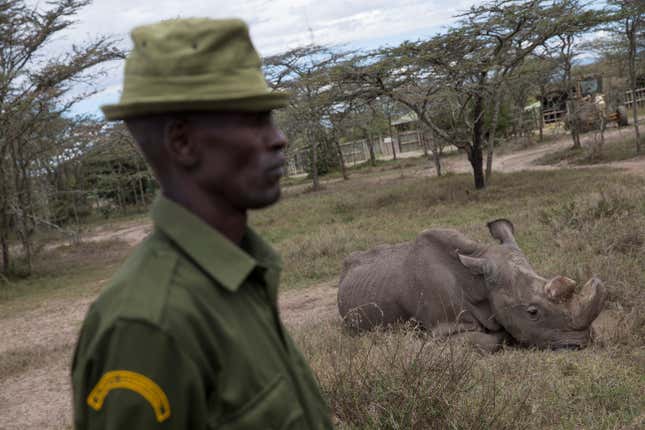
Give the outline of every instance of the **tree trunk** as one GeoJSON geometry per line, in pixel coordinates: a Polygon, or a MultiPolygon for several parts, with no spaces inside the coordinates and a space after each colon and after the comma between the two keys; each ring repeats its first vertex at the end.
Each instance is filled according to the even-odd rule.
{"type": "Polygon", "coordinates": [[[543,134],[544,122],[544,108],[545,94],[546,90],[545,89],[545,85],[540,85],[540,103],[538,123],[539,131],[539,142],[542,143],[544,138],[543,134]]]}
{"type": "Polygon", "coordinates": [[[2,250],[2,272],[0,273],[8,274],[10,270],[11,259],[8,234],[9,234],[10,223],[6,198],[3,198],[3,204],[1,218],[2,216],[0,227],[0,242],[2,250]]]}
{"type": "Polygon", "coordinates": [[[318,170],[318,161],[317,146],[315,141],[312,137],[310,132],[308,130],[307,134],[309,141],[311,149],[311,160],[312,164],[311,167],[312,183],[312,187],[314,191],[318,191],[320,187],[319,183],[318,170]]]}
{"type": "Polygon", "coordinates": [[[347,174],[344,158],[340,144],[339,140],[335,138],[334,137],[334,141],[338,154],[339,162],[339,166],[342,174],[343,180],[348,180],[349,178],[347,174]]]}
{"type": "Polygon", "coordinates": [[[142,204],[145,208],[145,206],[147,202],[146,201],[144,189],[143,184],[143,177],[141,173],[139,174],[138,183],[139,189],[141,197],[142,204]]]}
{"type": "Polygon", "coordinates": [[[629,18],[626,22],[626,31],[629,42],[629,53],[628,64],[631,95],[632,95],[632,105],[633,119],[636,142],[636,154],[641,154],[641,141],[638,119],[638,110],[636,92],[636,67],[635,63],[636,53],[636,47],[637,21],[633,19],[631,28],[629,27],[629,18]]]}
{"type": "Polygon", "coordinates": [[[0,182],[0,198],[2,202],[0,217],[0,243],[2,250],[2,273],[7,274],[9,273],[11,260],[8,236],[10,229],[10,223],[8,203],[7,199],[8,197],[8,184],[5,175],[6,171],[0,171],[0,178],[3,182],[0,182]]]}
{"type": "Polygon", "coordinates": [[[376,162],[374,149],[372,140],[371,135],[369,132],[365,132],[365,134],[364,134],[368,148],[370,158],[370,162],[371,166],[375,167],[376,166],[376,162]]]}
{"type": "MultiPolygon", "coordinates": [[[[469,152],[469,160],[472,166],[473,170],[475,186],[476,189],[481,189],[485,188],[485,179],[483,165],[483,153],[482,149],[483,131],[484,120],[483,113],[483,105],[484,103],[483,96],[481,93],[476,96],[475,104],[473,110],[473,116],[474,120],[473,125],[473,137],[472,146],[469,152]]],[[[480,81],[482,85],[485,78],[485,74],[481,74],[480,81]]]]}
{"type": "Polygon", "coordinates": [[[598,153],[599,156],[602,156],[603,148],[605,143],[605,139],[604,134],[606,126],[606,122],[604,113],[601,112],[600,117],[600,145],[598,153]]]}
{"type": "Polygon", "coordinates": [[[388,114],[387,121],[388,119],[388,125],[390,137],[393,160],[397,160],[395,142],[395,137],[392,130],[391,115],[388,114]]]}
{"type": "Polygon", "coordinates": [[[402,148],[401,146],[399,133],[398,129],[395,128],[396,142],[400,154],[402,152],[402,148]]]}
{"type": "Polygon", "coordinates": [[[495,99],[493,115],[490,133],[489,132],[489,137],[487,157],[486,170],[486,181],[489,182],[492,176],[492,168],[494,152],[494,144],[501,102],[501,91],[499,92],[495,91],[494,96],[495,99]]]}
{"type": "Polygon", "coordinates": [[[421,145],[424,153],[424,157],[429,158],[428,149],[424,138],[419,128],[417,128],[417,140],[421,145]]]}
{"type": "Polygon", "coordinates": [[[9,248],[8,239],[5,232],[3,230],[0,234],[0,240],[2,251],[2,270],[0,273],[8,274],[10,269],[10,252],[9,248]]]}
{"type": "Polygon", "coordinates": [[[320,186],[319,187],[318,166],[317,146],[316,144],[312,144],[311,148],[312,152],[312,183],[313,189],[314,191],[318,191],[320,186]]]}
{"type": "Polygon", "coordinates": [[[569,120],[569,125],[572,139],[573,143],[572,149],[577,149],[581,148],[580,136],[578,129],[578,115],[577,108],[576,104],[574,100],[568,100],[566,105],[567,107],[567,116],[569,120]]]}
{"type": "Polygon", "coordinates": [[[434,163],[437,174],[438,177],[442,176],[441,160],[440,159],[441,154],[440,153],[438,147],[433,140],[432,146],[433,158],[434,163]]]}
{"type": "Polygon", "coordinates": [[[475,186],[476,189],[482,189],[486,187],[483,165],[483,153],[482,148],[484,121],[484,101],[483,88],[486,77],[486,72],[481,72],[479,80],[479,84],[480,90],[475,99],[475,103],[473,109],[473,126],[472,145],[469,152],[469,160],[472,166],[473,170],[475,186]]]}
{"type": "Polygon", "coordinates": [[[475,189],[482,189],[486,187],[483,165],[483,154],[481,146],[477,147],[474,146],[469,149],[468,158],[470,162],[473,170],[475,189]]]}
{"type": "Polygon", "coordinates": [[[16,195],[14,205],[16,230],[24,252],[24,256],[27,267],[27,274],[31,274],[32,264],[32,250],[31,235],[34,231],[31,227],[31,221],[29,217],[32,203],[31,186],[22,151],[21,142],[16,142],[10,147],[13,166],[14,184],[16,195]]]}

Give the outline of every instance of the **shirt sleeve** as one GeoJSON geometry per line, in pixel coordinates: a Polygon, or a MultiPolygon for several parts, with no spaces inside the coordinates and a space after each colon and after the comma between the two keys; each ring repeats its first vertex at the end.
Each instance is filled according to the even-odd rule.
{"type": "Polygon", "coordinates": [[[207,421],[206,395],[199,372],[193,361],[181,351],[178,344],[159,328],[141,321],[118,321],[113,328],[94,344],[92,336],[84,330],[80,337],[74,359],[72,373],[75,429],[79,430],[156,429],[205,429],[207,421]]]}

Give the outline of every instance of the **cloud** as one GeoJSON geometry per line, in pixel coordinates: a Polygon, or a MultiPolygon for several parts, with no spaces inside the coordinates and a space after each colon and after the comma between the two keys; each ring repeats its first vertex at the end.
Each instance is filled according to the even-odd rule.
{"type": "MultiPolygon", "coordinates": [[[[77,16],[78,22],[70,29],[66,30],[64,37],[56,42],[53,51],[62,51],[64,46],[73,43],[81,43],[98,35],[112,35],[126,49],[130,47],[129,33],[133,27],[165,19],[181,17],[206,17],[215,18],[240,17],[248,22],[253,40],[261,55],[270,55],[311,42],[329,45],[350,44],[354,47],[373,46],[374,40],[400,42],[405,38],[412,39],[428,36],[454,21],[454,15],[481,1],[473,0],[455,0],[448,2],[436,0],[241,0],[237,2],[204,0],[141,0],[134,2],[127,0],[96,0],[91,5],[83,9],[77,16]]],[[[97,86],[114,89],[115,82],[119,82],[123,67],[116,67],[97,86]]],[[[107,89],[92,98],[103,103],[116,101],[119,94],[107,89]]],[[[97,111],[98,103],[94,107],[89,99],[81,108],[97,111]]]]}

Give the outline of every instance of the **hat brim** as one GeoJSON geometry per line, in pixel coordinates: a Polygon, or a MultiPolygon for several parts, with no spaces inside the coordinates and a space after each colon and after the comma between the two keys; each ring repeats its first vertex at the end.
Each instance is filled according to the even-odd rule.
{"type": "Polygon", "coordinates": [[[107,120],[122,120],[135,117],[156,114],[177,112],[226,111],[233,112],[237,111],[260,112],[286,107],[289,99],[289,94],[285,92],[273,92],[265,94],[232,99],[198,100],[149,100],[100,106],[107,120]]]}

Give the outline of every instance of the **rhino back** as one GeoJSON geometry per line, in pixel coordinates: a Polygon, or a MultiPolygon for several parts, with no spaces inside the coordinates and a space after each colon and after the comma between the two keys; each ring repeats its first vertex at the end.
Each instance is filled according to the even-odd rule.
{"type": "Polygon", "coordinates": [[[469,239],[458,231],[445,229],[434,229],[425,231],[418,236],[402,264],[402,270],[406,275],[405,283],[409,286],[401,302],[405,309],[425,326],[431,328],[444,323],[456,323],[482,325],[491,330],[498,330],[499,328],[492,315],[483,278],[474,275],[460,262],[456,254],[480,255],[487,247],[469,239]]]}
{"type": "Polygon", "coordinates": [[[350,326],[362,329],[369,329],[377,325],[388,324],[409,317],[402,314],[402,309],[399,303],[400,297],[404,293],[406,288],[402,265],[411,248],[412,242],[393,245],[382,245],[368,251],[353,253],[345,259],[343,270],[341,274],[338,293],[338,306],[340,314],[350,326]]]}

